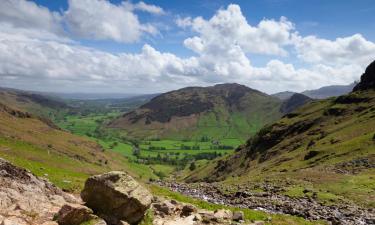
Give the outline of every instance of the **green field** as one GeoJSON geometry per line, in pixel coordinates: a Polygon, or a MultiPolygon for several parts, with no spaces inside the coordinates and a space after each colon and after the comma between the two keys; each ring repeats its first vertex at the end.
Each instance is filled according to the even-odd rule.
{"type": "Polygon", "coordinates": [[[240,139],[236,138],[228,138],[217,140],[209,140],[201,137],[196,140],[161,140],[157,139],[151,140],[130,140],[122,133],[117,130],[107,128],[103,125],[121,113],[118,112],[111,112],[107,113],[93,113],[86,115],[66,115],[63,119],[56,121],[58,126],[75,134],[87,137],[101,145],[103,149],[119,153],[129,160],[130,167],[138,173],[139,177],[146,179],[165,178],[167,174],[171,174],[179,169],[183,169],[192,162],[199,164],[199,161],[223,156],[232,152],[238,146],[242,143],[240,139]],[[138,154],[135,154],[134,149],[138,149],[138,154]],[[139,147],[135,148],[136,144],[139,147]]]}

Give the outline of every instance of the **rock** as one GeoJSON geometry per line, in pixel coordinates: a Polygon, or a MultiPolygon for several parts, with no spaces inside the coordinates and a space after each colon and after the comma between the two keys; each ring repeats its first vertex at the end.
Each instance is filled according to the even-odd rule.
{"type": "Polygon", "coordinates": [[[27,223],[23,220],[19,218],[15,217],[12,217],[4,219],[1,223],[1,225],[26,225],[29,223],[27,223]]]}
{"type": "Polygon", "coordinates": [[[174,205],[169,201],[165,201],[161,203],[154,203],[153,206],[154,210],[155,208],[156,213],[163,215],[171,215],[175,210],[175,205],[174,205]]]}
{"type": "Polygon", "coordinates": [[[58,223],[54,221],[47,221],[41,224],[42,225],[58,225],[58,223]]]}
{"type": "Polygon", "coordinates": [[[232,220],[233,219],[235,221],[243,221],[244,219],[244,213],[241,211],[235,211],[233,214],[232,220]]]}
{"type": "Polygon", "coordinates": [[[84,222],[94,219],[95,217],[92,210],[85,206],[77,204],[65,204],[56,215],[56,221],[57,221],[59,225],[78,225],[84,222]]]}
{"type": "Polygon", "coordinates": [[[373,61],[366,69],[364,74],[361,76],[361,80],[360,81],[353,89],[353,91],[363,90],[370,89],[375,89],[375,61],[373,61]]]}
{"type": "Polygon", "coordinates": [[[139,222],[143,217],[146,211],[151,206],[152,196],[148,190],[143,187],[130,176],[126,173],[118,171],[113,171],[105,174],[93,176],[87,179],[85,186],[81,194],[82,199],[87,203],[85,204],[97,213],[102,214],[115,219],[126,221],[131,224],[139,222]]]}
{"type": "Polygon", "coordinates": [[[265,225],[265,222],[263,221],[254,221],[254,223],[252,224],[257,225],[265,225]]]}
{"type": "Polygon", "coordinates": [[[190,216],[192,214],[197,212],[197,210],[195,206],[188,204],[187,204],[182,207],[181,216],[190,216]]]}
{"type": "Polygon", "coordinates": [[[214,217],[214,212],[206,210],[201,210],[198,212],[201,217],[202,222],[206,223],[217,222],[217,220],[215,216],[214,217]]]}
{"type": "Polygon", "coordinates": [[[13,221],[16,221],[16,224],[28,224],[21,221],[33,221],[34,224],[52,223],[54,214],[57,213],[62,206],[67,203],[79,203],[80,200],[71,195],[64,192],[52,184],[47,180],[39,178],[34,175],[29,171],[18,167],[0,158],[0,214],[4,216],[3,220],[0,220],[0,223],[9,224],[13,221]]]}
{"type": "Polygon", "coordinates": [[[221,221],[226,220],[232,220],[233,216],[233,214],[230,210],[220,209],[221,210],[217,210],[214,212],[214,216],[218,219],[217,220],[221,221]]]}

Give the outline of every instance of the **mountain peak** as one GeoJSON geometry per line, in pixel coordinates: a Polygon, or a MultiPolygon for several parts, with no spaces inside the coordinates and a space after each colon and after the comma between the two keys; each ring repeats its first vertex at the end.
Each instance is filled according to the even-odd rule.
{"type": "Polygon", "coordinates": [[[353,89],[353,91],[364,90],[371,89],[375,89],[375,61],[373,61],[366,69],[364,74],[361,76],[361,80],[360,81],[353,89]]]}

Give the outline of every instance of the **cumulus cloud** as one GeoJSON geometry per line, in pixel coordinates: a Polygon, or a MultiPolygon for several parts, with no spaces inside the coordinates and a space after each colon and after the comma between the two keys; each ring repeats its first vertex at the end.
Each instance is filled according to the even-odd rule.
{"type": "MultiPolygon", "coordinates": [[[[367,63],[374,58],[374,43],[357,34],[352,36],[328,40],[312,36],[300,36],[293,23],[283,16],[278,20],[264,19],[256,25],[250,25],[242,13],[239,5],[231,5],[217,11],[209,20],[201,17],[191,18],[180,18],[175,22],[181,27],[191,30],[194,34],[182,42],[185,47],[194,51],[195,55],[188,57],[180,57],[172,53],[162,52],[145,43],[139,53],[123,53],[115,54],[81,45],[72,38],[59,35],[55,27],[65,23],[74,34],[80,37],[98,39],[109,39],[126,43],[137,41],[145,34],[154,34],[158,32],[152,25],[141,23],[134,12],[139,10],[158,15],[165,13],[161,8],[141,2],[137,3],[125,2],[115,5],[107,1],[91,0],[70,0],[68,10],[60,15],[33,3],[17,0],[7,0],[4,5],[12,3],[31,4],[34,9],[44,11],[39,14],[51,19],[48,23],[38,22],[37,15],[23,17],[9,12],[5,14],[1,12],[4,7],[0,7],[0,80],[2,84],[15,86],[30,85],[34,87],[48,86],[68,90],[98,90],[102,88],[106,90],[117,91],[141,89],[148,92],[164,91],[190,85],[205,85],[224,82],[238,82],[266,92],[273,92],[287,90],[301,91],[331,84],[345,84],[359,78],[367,63]],[[250,59],[258,55],[266,56],[270,59],[262,66],[254,66],[250,59]],[[297,60],[302,66],[298,67],[289,62],[297,60]],[[31,25],[25,25],[28,20],[31,25]]],[[[18,13],[22,12],[22,7],[16,7],[18,13]]]]}
{"type": "Polygon", "coordinates": [[[186,39],[184,43],[186,47],[187,47],[198,53],[206,53],[211,54],[211,52],[219,51],[224,48],[229,49],[238,46],[246,53],[258,53],[270,55],[287,55],[287,51],[282,47],[291,43],[292,34],[294,30],[294,26],[286,17],[281,17],[279,21],[273,20],[263,20],[256,26],[251,26],[243,15],[239,6],[231,4],[225,9],[220,9],[211,19],[207,20],[203,19],[202,17],[177,19],[176,24],[182,27],[191,27],[193,31],[197,32],[199,36],[186,39]]]}
{"type": "Polygon", "coordinates": [[[138,9],[154,13],[163,13],[162,9],[153,5],[148,5],[142,2],[134,5],[128,2],[123,2],[118,5],[113,4],[108,1],[96,0],[69,0],[69,7],[64,16],[70,30],[76,35],[83,38],[103,40],[113,40],[119,42],[130,43],[138,41],[144,33],[155,35],[159,32],[156,27],[150,24],[144,24],[140,22],[137,16],[133,11],[134,9],[138,9]]]}
{"type": "Polygon", "coordinates": [[[62,18],[60,14],[56,12],[51,12],[47,7],[40,6],[35,3],[31,1],[19,0],[3,0],[0,4],[1,4],[0,11],[0,23],[5,24],[10,24],[11,26],[30,29],[42,31],[47,31],[51,33],[58,33],[62,34],[63,30],[60,23],[62,18]]]}
{"type": "Polygon", "coordinates": [[[304,37],[296,36],[294,41],[295,43],[295,47],[300,58],[307,62],[312,63],[339,64],[358,64],[364,66],[368,64],[371,60],[375,58],[375,43],[371,42],[367,40],[360,34],[355,34],[349,37],[339,38],[333,41],[319,38],[315,36],[310,36],[304,37]]]}

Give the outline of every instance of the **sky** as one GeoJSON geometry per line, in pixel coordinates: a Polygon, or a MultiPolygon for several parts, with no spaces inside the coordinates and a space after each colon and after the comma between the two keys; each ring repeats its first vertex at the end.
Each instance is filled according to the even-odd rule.
{"type": "Polygon", "coordinates": [[[211,0],[170,1],[77,0],[37,0],[33,1],[19,0],[0,0],[0,86],[39,91],[59,92],[114,93],[158,93],[188,86],[208,86],[220,83],[239,83],[270,94],[282,91],[300,91],[319,88],[323,86],[349,84],[359,79],[367,65],[375,59],[375,1],[371,0],[245,0],[241,1],[211,0]]]}

